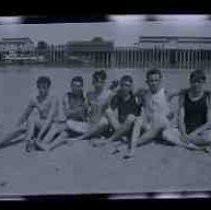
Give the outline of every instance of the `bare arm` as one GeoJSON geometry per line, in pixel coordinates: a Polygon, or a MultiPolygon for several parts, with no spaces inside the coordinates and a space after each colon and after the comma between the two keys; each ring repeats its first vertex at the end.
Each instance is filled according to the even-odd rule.
{"type": "Polygon", "coordinates": [[[184,89],[170,93],[168,91],[166,95],[167,95],[167,98],[168,102],[172,102],[170,101],[175,97],[177,97],[183,94],[183,92],[187,89],[184,89]]]}
{"type": "Polygon", "coordinates": [[[140,104],[144,104],[144,97],[146,93],[146,90],[144,89],[139,89],[139,90],[134,93],[136,94],[134,94],[137,100],[137,103],[140,104]]]}
{"type": "Polygon", "coordinates": [[[179,100],[179,111],[178,116],[179,130],[181,134],[182,138],[183,139],[187,139],[182,137],[187,137],[186,128],[184,120],[184,95],[180,95],[179,100]]]}
{"type": "Polygon", "coordinates": [[[33,99],[31,99],[29,103],[24,112],[18,121],[17,125],[20,126],[25,123],[31,114],[33,110],[35,107],[35,103],[33,99]]]}
{"type": "Polygon", "coordinates": [[[103,108],[101,109],[105,110],[110,107],[111,103],[113,98],[116,94],[112,92],[111,91],[107,99],[103,105],[103,108]]]}

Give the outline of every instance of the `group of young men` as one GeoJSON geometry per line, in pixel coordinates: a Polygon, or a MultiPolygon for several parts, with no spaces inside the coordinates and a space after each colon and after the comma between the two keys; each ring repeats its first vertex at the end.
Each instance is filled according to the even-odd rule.
{"type": "MultiPolygon", "coordinates": [[[[196,70],[191,73],[189,79],[190,87],[170,94],[163,86],[163,77],[162,72],[158,69],[151,69],[146,72],[146,77],[147,89],[141,88],[134,92],[134,85],[133,78],[129,75],[122,76],[119,81],[114,81],[108,88],[107,83],[107,76],[104,70],[94,72],[92,76],[92,82],[94,89],[86,94],[83,87],[83,78],[80,76],[73,77],[70,84],[70,91],[65,94],[62,101],[63,111],[66,119],[59,119],[59,102],[57,98],[50,93],[51,81],[49,77],[42,76],[38,78],[37,83],[38,95],[31,99],[25,111],[17,124],[17,130],[11,133],[6,135],[0,143],[0,147],[6,146],[22,137],[26,143],[26,151],[39,150],[51,150],[59,145],[64,143],[68,144],[82,140],[89,140],[94,146],[93,138],[99,140],[103,137],[107,143],[117,142],[127,145],[128,151],[123,158],[129,158],[134,156],[135,148],[150,142],[159,140],[190,149],[208,152],[211,144],[211,96],[210,92],[204,89],[204,85],[206,82],[206,76],[203,70],[196,70]],[[170,102],[174,96],[179,96],[179,108],[178,113],[170,109],[170,102]],[[178,115],[178,126],[173,126],[173,119],[178,115]]],[[[115,153],[119,149],[115,146],[115,153]]]]}

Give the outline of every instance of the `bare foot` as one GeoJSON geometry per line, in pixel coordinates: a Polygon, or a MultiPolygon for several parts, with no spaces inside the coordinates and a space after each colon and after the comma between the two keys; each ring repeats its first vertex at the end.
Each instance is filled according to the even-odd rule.
{"type": "Polygon", "coordinates": [[[127,154],[123,156],[123,159],[130,159],[134,157],[134,151],[132,150],[128,150],[127,154]]]}
{"type": "Polygon", "coordinates": [[[132,154],[127,154],[123,156],[123,159],[131,159],[135,156],[132,154]]]}
{"type": "Polygon", "coordinates": [[[29,153],[30,152],[31,152],[35,149],[34,146],[34,142],[32,140],[28,140],[26,143],[25,151],[29,153]]]}
{"type": "Polygon", "coordinates": [[[64,145],[66,145],[70,146],[74,143],[73,142],[65,141],[66,140],[59,142],[56,144],[55,144],[52,146],[51,147],[49,150],[49,151],[53,151],[55,149],[64,145]]]}
{"type": "Polygon", "coordinates": [[[190,143],[184,143],[183,146],[188,149],[191,150],[199,150],[199,151],[203,149],[194,144],[190,143]]]}
{"type": "Polygon", "coordinates": [[[43,144],[43,143],[36,141],[34,141],[34,145],[36,150],[40,151],[44,151],[48,150],[48,149],[47,145],[43,144]]]}

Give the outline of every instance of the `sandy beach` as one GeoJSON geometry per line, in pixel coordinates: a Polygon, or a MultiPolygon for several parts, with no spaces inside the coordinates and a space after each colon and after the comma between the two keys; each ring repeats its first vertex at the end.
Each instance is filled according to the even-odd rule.
{"type": "Polygon", "coordinates": [[[56,194],[107,193],[156,192],[166,192],[198,190],[210,190],[211,186],[210,174],[211,162],[211,156],[200,152],[190,151],[177,147],[154,144],[147,145],[137,149],[135,158],[126,161],[122,158],[125,153],[125,147],[122,145],[121,152],[115,155],[111,154],[113,149],[113,145],[100,146],[95,148],[89,145],[87,141],[82,141],[69,146],[63,146],[51,152],[38,152],[28,153],[24,152],[24,144],[15,145],[1,151],[0,158],[0,163],[2,167],[0,174],[0,191],[1,195],[27,195],[56,194]]]}

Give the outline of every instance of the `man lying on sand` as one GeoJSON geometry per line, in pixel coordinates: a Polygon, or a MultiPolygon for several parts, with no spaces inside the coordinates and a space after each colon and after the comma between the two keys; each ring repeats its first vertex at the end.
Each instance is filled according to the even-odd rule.
{"type": "Polygon", "coordinates": [[[11,133],[6,135],[1,142],[0,146],[5,146],[9,144],[18,138],[24,135],[24,139],[26,140],[26,151],[29,152],[35,149],[39,149],[38,144],[37,146],[38,141],[42,141],[47,134],[52,125],[56,119],[58,112],[58,99],[54,96],[50,95],[50,91],[51,81],[49,77],[42,76],[36,81],[38,91],[38,95],[34,97],[30,100],[28,105],[20,119],[17,124],[17,129],[11,133]],[[36,110],[36,114],[32,116],[32,112],[33,114],[36,110]]]}

